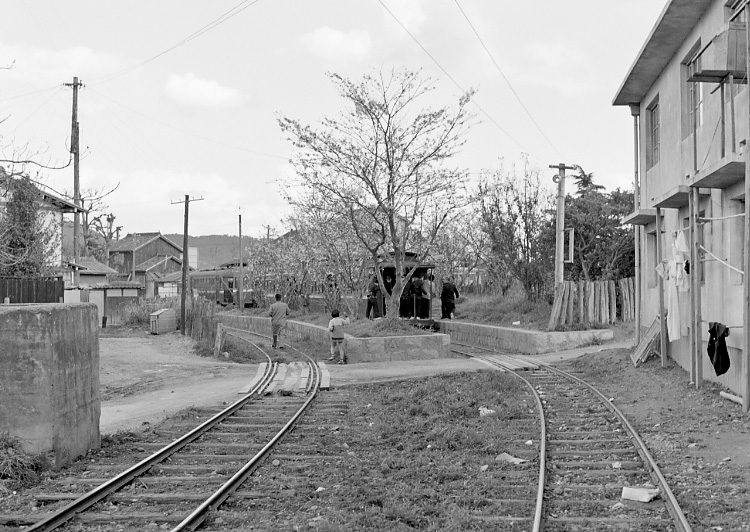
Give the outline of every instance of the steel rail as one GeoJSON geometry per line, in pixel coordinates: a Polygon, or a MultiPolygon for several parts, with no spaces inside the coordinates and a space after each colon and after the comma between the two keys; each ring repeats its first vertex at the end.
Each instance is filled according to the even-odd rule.
{"type": "Polygon", "coordinates": [[[217,509],[246,479],[260,464],[267,456],[269,452],[293,427],[315,398],[319,389],[321,377],[319,366],[310,356],[304,355],[309,359],[309,363],[314,372],[311,376],[311,381],[315,381],[311,394],[305,402],[294,415],[274,437],[251,459],[224,484],[172,530],[170,532],[177,532],[197,529],[207,518],[209,512],[217,509]]]}
{"type": "Polygon", "coordinates": [[[271,358],[266,353],[269,363],[262,379],[248,394],[168,445],[116,476],[78,498],[65,507],[42,520],[24,529],[24,532],[53,530],[68,522],[79,513],[89,508],[104,498],[120,489],[144,473],[205,433],[241,408],[252,399],[253,394],[257,393],[270,382],[277,368],[271,364],[271,358]]]}
{"type": "Polygon", "coordinates": [[[624,415],[608,398],[597,389],[586,381],[566,372],[552,366],[546,363],[540,363],[540,365],[569,379],[574,380],[583,385],[600,397],[602,401],[610,411],[614,412],[621,422],[627,429],[631,436],[638,443],[638,450],[641,455],[649,465],[657,479],[660,487],[662,491],[666,496],[667,507],[674,520],[681,527],[678,532],[692,532],[692,529],[678,502],[656,462],[651,455],[646,445],[637,432],[624,415]]]}
{"type": "MultiPolygon", "coordinates": [[[[467,355],[474,358],[478,358],[491,365],[502,369],[524,382],[531,391],[535,400],[539,414],[540,430],[539,475],[535,509],[532,532],[539,532],[541,531],[544,502],[544,489],[546,485],[547,438],[546,431],[546,422],[542,402],[537,391],[531,383],[511,368],[494,359],[480,355],[467,355]]],[[[460,353],[466,355],[465,353],[459,352],[460,353]]]]}

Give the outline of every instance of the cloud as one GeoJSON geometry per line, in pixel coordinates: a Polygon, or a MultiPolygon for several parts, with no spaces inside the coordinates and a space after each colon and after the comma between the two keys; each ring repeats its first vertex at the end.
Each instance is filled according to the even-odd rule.
{"type": "Polygon", "coordinates": [[[0,43],[0,55],[4,62],[1,66],[6,67],[13,63],[12,68],[2,71],[4,83],[8,84],[13,82],[36,85],[58,85],[63,82],[72,82],[72,73],[78,75],[85,83],[87,79],[107,75],[126,67],[119,58],[105,53],[98,53],[87,47],[81,46],[55,50],[0,43]]]}
{"type": "Polygon", "coordinates": [[[386,4],[390,13],[385,10],[383,15],[386,22],[386,27],[390,28],[399,38],[409,38],[408,35],[404,35],[403,29],[398,25],[394,26],[393,16],[397,19],[412,33],[418,33],[426,21],[426,15],[423,6],[423,0],[389,0],[386,4]]]}
{"type": "Polygon", "coordinates": [[[169,77],[165,86],[165,92],[168,97],[179,103],[204,107],[225,108],[236,106],[242,103],[243,97],[238,90],[222,86],[215,81],[198,78],[194,73],[188,73],[182,76],[174,74],[169,77]]]}
{"type": "Polygon", "coordinates": [[[368,32],[361,30],[352,30],[346,33],[327,27],[321,27],[300,37],[301,42],[314,54],[329,60],[338,61],[361,61],[367,58],[372,48],[372,42],[368,32]]]}

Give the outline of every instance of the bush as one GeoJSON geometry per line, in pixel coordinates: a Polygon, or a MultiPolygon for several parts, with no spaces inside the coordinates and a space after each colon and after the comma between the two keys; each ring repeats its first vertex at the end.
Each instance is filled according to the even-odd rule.
{"type": "Polygon", "coordinates": [[[7,484],[9,488],[14,489],[22,487],[27,488],[38,484],[41,478],[41,473],[51,468],[48,459],[43,455],[31,456],[24,453],[21,448],[18,440],[6,433],[0,435],[0,481],[7,484]]]}
{"type": "Polygon", "coordinates": [[[132,327],[150,327],[150,315],[152,311],[146,306],[139,302],[139,303],[132,302],[127,304],[123,307],[121,312],[124,325],[132,327]]]}

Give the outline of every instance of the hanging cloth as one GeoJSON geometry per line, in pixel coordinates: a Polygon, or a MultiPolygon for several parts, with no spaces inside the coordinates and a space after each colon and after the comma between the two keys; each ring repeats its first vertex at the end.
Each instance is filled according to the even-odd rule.
{"type": "Polygon", "coordinates": [[[667,311],[667,316],[666,320],[667,326],[667,335],[670,342],[679,340],[681,336],[681,332],[680,313],[678,291],[677,274],[677,270],[682,268],[674,261],[670,261],[667,266],[667,278],[665,281],[665,295],[667,311]]]}
{"type": "Polygon", "coordinates": [[[730,367],[730,360],[726,345],[725,337],[729,335],[729,329],[721,323],[717,322],[709,322],[709,340],[707,349],[707,353],[711,361],[717,377],[727,372],[730,367]]]}

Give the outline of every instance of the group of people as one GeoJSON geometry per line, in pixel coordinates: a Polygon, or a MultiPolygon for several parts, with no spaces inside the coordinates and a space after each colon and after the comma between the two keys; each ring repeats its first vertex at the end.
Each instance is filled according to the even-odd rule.
{"type": "MultiPolygon", "coordinates": [[[[402,317],[429,318],[432,301],[437,292],[437,286],[431,273],[426,279],[419,273],[415,273],[404,289],[400,306],[402,317]]],[[[350,323],[348,315],[341,317],[338,308],[331,311],[331,319],[328,326],[331,344],[331,356],[328,361],[334,361],[338,353],[338,364],[346,364],[344,326],[350,323]]],[[[272,349],[284,349],[279,339],[282,331],[286,324],[289,313],[289,306],[282,301],[282,295],[278,292],[275,296],[275,302],[271,304],[268,313],[271,319],[272,333],[272,349]]],[[[378,280],[375,276],[368,287],[366,317],[370,319],[382,316],[385,312],[385,296],[380,289],[378,280]],[[381,301],[383,306],[382,314],[380,308],[381,301]]],[[[450,280],[444,280],[440,294],[442,319],[452,319],[455,311],[455,299],[460,297],[458,290],[450,280]]],[[[389,276],[383,279],[386,287],[386,294],[390,295],[393,286],[389,276]]]]}
{"type": "MultiPolygon", "coordinates": [[[[431,315],[432,300],[437,296],[438,287],[432,274],[425,277],[417,271],[407,283],[402,293],[400,304],[400,317],[408,318],[428,319],[431,315]]],[[[365,315],[369,320],[385,315],[386,300],[390,296],[393,285],[392,277],[384,276],[385,291],[381,290],[377,276],[373,275],[367,290],[367,305],[365,315]]],[[[441,319],[452,319],[455,311],[455,301],[460,295],[455,285],[447,278],[443,281],[440,293],[441,305],[441,319]]]]}

